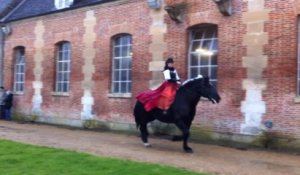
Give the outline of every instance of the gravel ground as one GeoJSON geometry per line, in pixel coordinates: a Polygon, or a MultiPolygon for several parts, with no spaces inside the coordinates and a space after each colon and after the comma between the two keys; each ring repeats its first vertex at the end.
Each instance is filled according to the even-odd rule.
{"type": "Polygon", "coordinates": [[[12,122],[0,121],[0,138],[3,139],[13,140],[25,143],[79,151],[102,156],[114,157],[133,160],[174,166],[187,169],[198,172],[206,172],[219,175],[300,175],[300,156],[289,154],[258,150],[241,150],[225,147],[212,145],[191,143],[190,145],[194,150],[194,154],[187,154],[182,151],[181,142],[173,142],[163,139],[150,138],[150,142],[153,147],[149,148],[145,148],[140,140],[137,136],[96,131],[92,131],[69,129],[53,126],[33,124],[23,124],[12,122]]]}

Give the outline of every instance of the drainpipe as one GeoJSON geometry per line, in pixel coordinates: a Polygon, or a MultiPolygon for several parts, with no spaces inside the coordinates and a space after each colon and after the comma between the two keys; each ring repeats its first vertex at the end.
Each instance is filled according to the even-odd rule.
{"type": "Polygon", "coordinates": [[[4,84],[4,63],[5,65],[4,58],[4,49],[6,35],[7,37],[10,33],[11,35],[11,30],[10,26],[9,26],[4,23],[1,23],[0,21],[0,86],[3,86],[4,84]]]}
{"type": "Polygon", "coordinates": [[[3,86],[4,82],[4,41],[5,35],[3,29],[3,27],[4,25],[0,23],[0,86],[3,86]]]}

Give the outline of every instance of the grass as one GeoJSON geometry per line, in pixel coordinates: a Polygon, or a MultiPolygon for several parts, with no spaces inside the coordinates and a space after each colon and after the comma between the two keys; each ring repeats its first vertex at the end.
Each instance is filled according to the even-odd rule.
{"type": "Polygon", "coordinates": [[[0,140],[0,174],[11,175],[205,175],[203,174],[195,173],[180,169],[164,166],[117,159],[99,157],[77,152],[50,148],[30,145],[4,140],[0,140]]]}

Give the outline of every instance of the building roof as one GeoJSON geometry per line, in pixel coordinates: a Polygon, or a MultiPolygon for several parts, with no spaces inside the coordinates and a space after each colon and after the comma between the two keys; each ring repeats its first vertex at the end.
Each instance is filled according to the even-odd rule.
{"type": "MultiPolygon", "coordinates": [[[[88,6],[104,3],[115,1],[118,1],[116,0],[74,0],[74,3],[70,7],[62,9],[56,9],[55,4],[55,0],[20,0],[18,1],[22,1],[13,11],[2,19],[2,22],[6,22],[15,21],[23,19],[32,17],[41,16],[48,14],[60,12],[74,9],[83,7],[88,6]]],[[[6,1],[10,1],[8,0],[3,0],[6,1]]]]}
{"type": "Polygon", "coordinates": [[[0,7],[0,19],[7,15],[10,11],[14,9],[22,0],[1,0],[0,7]]]}

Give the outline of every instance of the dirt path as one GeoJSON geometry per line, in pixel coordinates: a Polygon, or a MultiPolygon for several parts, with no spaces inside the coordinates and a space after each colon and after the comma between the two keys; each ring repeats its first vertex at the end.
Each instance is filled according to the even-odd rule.
{"type": "Polygon", "coordinates": [[[171,142],[167,140],[159,139],[151,139],[152,148],[144,148],[140,140],[137,136],[131,136],[119,134],[115,134],[106,132],[98,132],[66,129],[53,126],[30,124],[21,124],[10,122],[0,121],[0,138],[19,141],[25,143],[61,148],[86,152],[97,155],[115,157],[140,161],[169,165],[188,169],[199,172],[208,172],[212,174],[229,175],[300,175],[300,156],[294,155],[270,152],[253,150],[244,151],[235,149],[211,145],[199,144],[191,144],[195,153],[191,154],[184,153],[181,148],[181,142],[171,142]]]}

